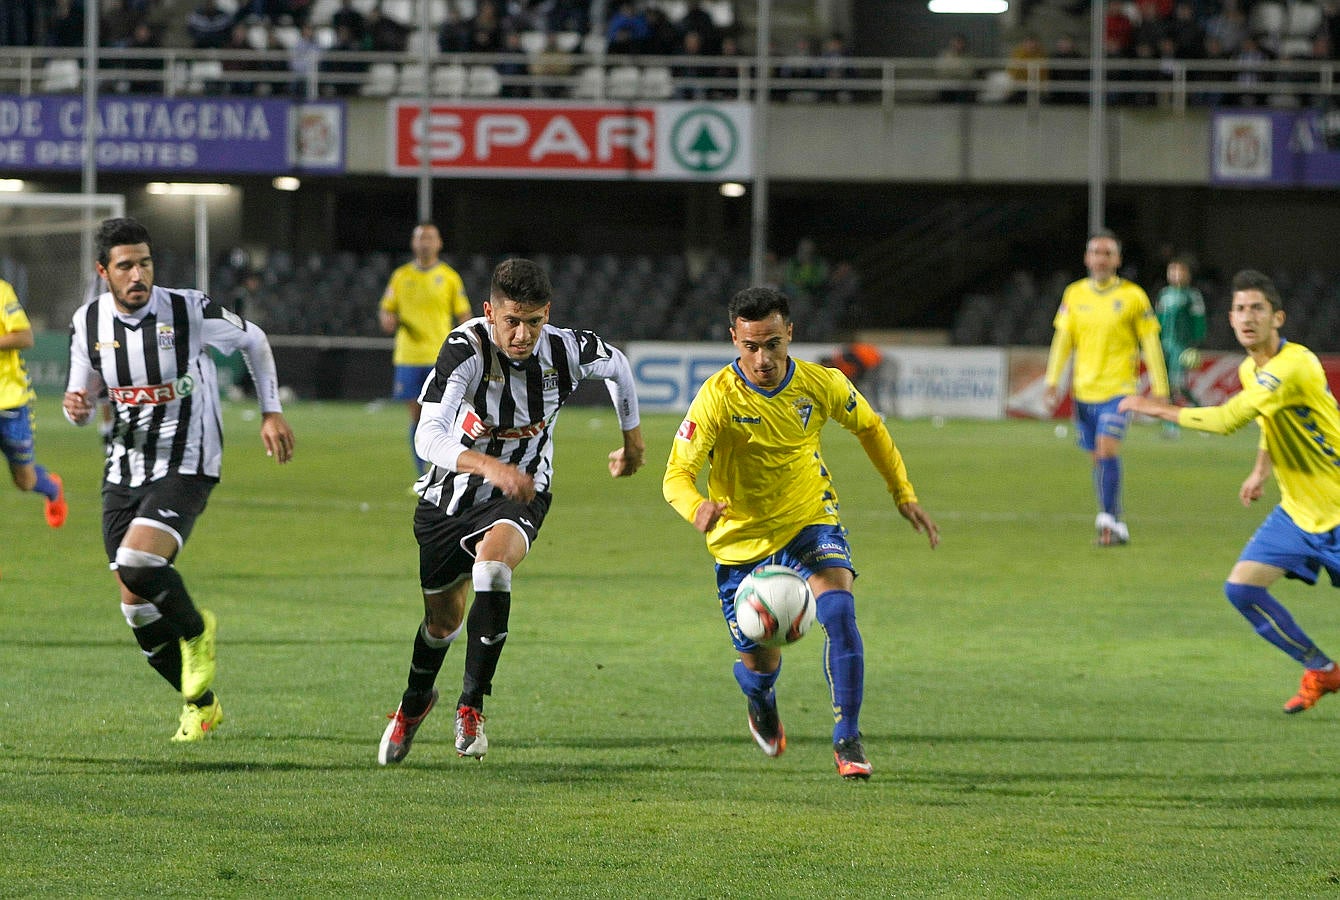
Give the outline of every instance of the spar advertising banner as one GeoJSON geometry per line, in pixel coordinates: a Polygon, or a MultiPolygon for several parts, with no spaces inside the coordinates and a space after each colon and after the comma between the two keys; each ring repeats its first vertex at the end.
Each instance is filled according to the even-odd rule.
{"type": "Polygon", "coordinates": [[[508,104],[493,102],[431,101],[425,117],[421,101],[398,99],[389,101],[388,171],[398,175],[418,175],[424,171],[425,155],[431,173],[456,177],[496,177],[677,180],[740,180],[752,177],[752,109],[748,104],[708,103],[586,104],[556,101],[508,104]]]}
{"type": "MultiPolygon", "coordinates": [[[[1005,415],[1006,351],[998,348],[944,348],[877,345],[883,362],[858,384],[869,401],[884,414],[905,418],[940,416],[948,418],[1001,418],[1005,415]]],[[[684,412],[701,385],[711,374],[734,361],[736,354],[731,344],[693,344],[662,342],[632,342],[624,348],[634,372],[641,409],[649,411],[684,412]]],[[[790,353],[798,359],[821,362],[835,354],[841,344],[792,343],[790,353]]]]}
{"type": "MultiPolygon", "coordinates": [[[[1047,351],[1042,349],[1023,349],[1010,351],[1008,413],[1012,417],[1048,418],[1049,414],[1043,401],[1047,351]]],[[[1243,354],[1204,352],[1200,366],[1190,377],[1190,391],[1202,405],[1218,405],[1241,389],[1237,373],[1243,354]]],[[[1340,356],[1319,356],[1333,393],[1340,395],[1340,356]]],[[[1067,392],[1058,408],[1050,414],[1051,418],[1064,419],[1072,416],[1071,398],[1067,392]]],[[[1142,374],[1140,389],[1147,392],[1148,383],[1142,374]]],[[[1061,379],[1062,385],[1069,385],[1068,370],[1061,379]]]]}
{"type": "MultiPolygon", "coordinates": [[[[224,97],[169,98],[149,96],[99,97],[93,127],[97,136],[94,149],[99,170],[140,172],[155,176],[194,173],[246,173],[279,174],[291,172],[341,173],[345,164],[345,108],[341,101],[301,104],[279,99],[248,99],[224,97]]],[[[83,168],[85,123],[83,98],[75,96],[0,96],[0,171],[49,170],[79,170],[83,168]]]]}

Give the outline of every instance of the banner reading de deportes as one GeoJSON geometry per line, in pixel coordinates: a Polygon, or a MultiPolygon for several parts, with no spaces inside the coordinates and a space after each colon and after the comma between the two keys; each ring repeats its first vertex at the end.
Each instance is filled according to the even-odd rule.
{"type": "MultiPolygon", "coordinates": [[[[292,171],[336,173],[344,171],[345,108],[343,102],[295,103],[287,100],[220,97],[169,98],[136,96],[98,98],[94,150],[97,168],[109,171],[138,171],[154,175],[197,173],[249,173],[279,174],[292,171]]],[[[0,170],[79,170],[83,167],[85,123],[83,99],[75,96],[0,96],[0,170]]]]}
{"type": "Polygon", "coordinates": [[[429,105],[426,119],[420,101],[398,99],[389,101],[388,169],[391,174],[414,175],[423,173],[425,149],[431,172],[459,177],[497,177],[677,180],[736,180],[752,178],[752,109],[748,104],[667,102],[629,105],[561,102],[496,103],[436,100],[429,105]]]}

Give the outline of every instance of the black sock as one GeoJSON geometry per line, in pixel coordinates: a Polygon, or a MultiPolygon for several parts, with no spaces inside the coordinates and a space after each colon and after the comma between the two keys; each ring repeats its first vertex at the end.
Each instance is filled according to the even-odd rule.
{"type": "Polygon", "coordinates": [[[506,640],[511,598],[510,592],[496,591],[477,591],[466,622],[467,644],[463,689],[458,704],[483,709],[483,696],[491,694],[491,684],[503,646],[506,640]]]}
{"type": "Polygon", "coordinates": [[[435,647],[428,645],[425,635],[426,624],[421,624],[416,633],[410,669],[407,681],[407,687],[402,697],[402,710],[406,716],[415,717],[422,714],[428,705],[436,678],[451,644],[435,647]]]}
{"type": "Polygon", "coordinates": [[[179,573],[174,566],[119,566],[119,574],[126,587],[155,606],[183,638],[192,639],[199,636],[204,630],[204,621],[194,604],[179,573]]]}
{"type": "Polygon", "coordinates": [[[132,633],[145,654],[147,662],[156,671],[176,690],[180,692],[181,658],[178,634],[166,618],[160,618],[146,625],[132,629],[132,633]]]}

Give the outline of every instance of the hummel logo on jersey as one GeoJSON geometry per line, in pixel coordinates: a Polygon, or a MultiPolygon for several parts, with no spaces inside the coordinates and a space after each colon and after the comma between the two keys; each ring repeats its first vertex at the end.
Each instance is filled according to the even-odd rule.
{"type": "Polygon", "coordinates": [[[180,516],[176,511],[159,508],[156,511],[162,518],[177,518],[180,516]]]}
{"type": "Polygon", "coordinates": [[[496,635],[491,636],[485,635],[480,636],[481,643],[487,646],[495,646],[501,643],[506,639],[508,632],[504,631],[496,635]]]}

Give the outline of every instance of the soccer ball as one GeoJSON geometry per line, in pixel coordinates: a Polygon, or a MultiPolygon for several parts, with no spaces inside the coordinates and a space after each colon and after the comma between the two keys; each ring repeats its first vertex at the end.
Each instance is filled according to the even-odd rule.
{"type": "Polygon", "coordinates": [[[815,619],[815,600],[805,580],[794,570],[786,566],[769,564],[758,567],[742,580],[735,594],[736,620],[741,633],[747,638],[763,646],[781,647],[799,640],[808,632],[815,619]]]}

